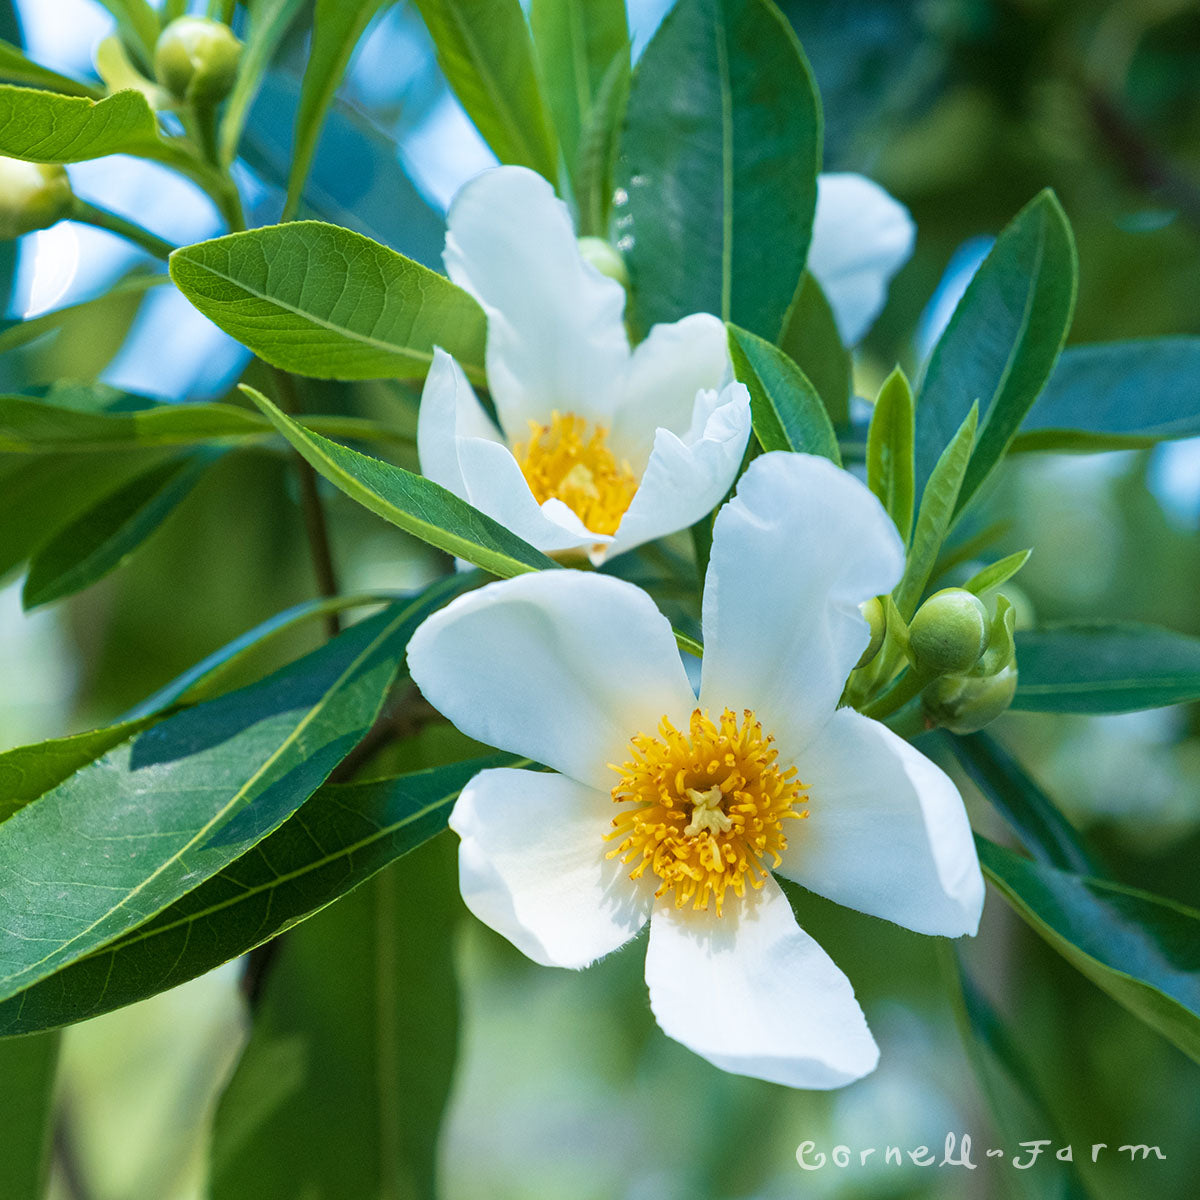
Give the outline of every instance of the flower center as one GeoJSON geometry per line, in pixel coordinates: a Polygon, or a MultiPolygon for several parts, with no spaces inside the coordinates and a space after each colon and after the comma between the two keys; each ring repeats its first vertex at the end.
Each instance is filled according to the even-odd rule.
{"type": "Polygon", "coordinates": [[[513,453],[538,503],[554,498],[566,504],[591,532],[610,535],[615,532],[637,489],[637,480],[627,462],[619,463],[606,443],[607,430],[601,426],[591,428],[583,417],[553,412],[549,426],[530,421],[530,442],[514,444],[513,453]]]}
{"type": "Polygon", "coordinates": [[[655,896],[674,891],[675,907],[706,910],[711,896],[720,917],[727,888],[741,898],[747,883],[758,890],[770,873],[764,859],[777,867],[787,843],[783,824],[786,819],[807,817],[807,810],[795,811],[809,799],[794,767],[780,771],[777,751],[750,710],[745,710],[741,721],[727,708],[717,724],[698,708],[692,713],[687,734],[677,730],[665,716],[660,723],[657,737],[639,733],[631,739],[632,758],[616,769],[622,777],[612,791],[613,801],[624,806],[606,837],[621,842],[607,857],[619,857],[633,868],[629,878],[640,879],[648,869],[661,880],[655,896]]]}

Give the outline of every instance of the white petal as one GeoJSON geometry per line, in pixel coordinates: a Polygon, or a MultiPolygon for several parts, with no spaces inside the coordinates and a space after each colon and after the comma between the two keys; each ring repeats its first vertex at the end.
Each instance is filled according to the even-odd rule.
{"type": "Polygon", "coordinates": [[[450,278],[480,300],[488,316],[486,363],[489,387],[504,431],[511,439],[524,436],[529,418],[546,423],[553,410],[581,415],[594,423],[610,424],[621,378],[630,355],[623,320],[625,289],[582,260],[569,213],[546,180],[524,167],[504,166],[482,173],[461,190],[450,208],[444,260],[450,278]]]}
{"type": "Polygon", "coordinates": [[[494,769],[481,772],[464,788],[454,808],[449,824],[460,837],[460,886],[465,903],[476,916],[541,965],[581,968],[628,942],[646,923],[653,901],[653,889],[647,880],[632,881],[622,863],[605,857],[615,844],[604,839],[612,830],[613,804],[611,796],[558,775],[526,770],[494,769]]]}
{"type": "Polygon", "coordinates": [[[878,1051],[848,979],[813,939],[801,930],[779,885],[769,878],[761,890],[730,901],[723,916],[675,910],[667,901],[657,904],[652,915],[646,970],[652,1011],[664,1032],[719,1068],[793,1087],[823,1089],[843,1086],[871,1072],[878,1062],[878,1051]]]}
{"type": "Polygon", "coordinates": [[[869,641],[869,629],[857,606],[865,600],[892,590],[903,570],[904,550],[893,523],[872,493],[848,472],[819,457],[775,451],[756,458],[740,481],[737,494],[717,515],[703,602],[704,654],[700,703],[710,711],[753,709],[787,761],[794,761],[835,709],[847,676],[869,641]]]}
{"type": "Polygon", "coordinates": [[[638,732],[654,733],[664,715],[678,726],[686,722],[695,704],[670,626],[646,594],[633,585],[614,578],[568,570],[550,570],[492,584],[460,598],[426,620],[412,637],[408,654],[411,675],[429,701],[469,736],[508,751],[525,755],[594,788],[609,791],[618,778],[608,765],[627,760],[630,740],[638,732]]]}
{"type": "Polygon", "coordinates": [[[954,937],[976,933],[984,900],[984,884],[964,804],[953,782],[937,766],[881,724],[848,709],[838,710],[797,764],[809,794],[808,818],[788,824],[789,843],[779,873],[840,904],[893,921],[921,933],[954,937]]]}
{"type": "Polygon", "coordinates": [[[911,255],[915,237],[915,227],[907,209],[871,180],[856,174],[828,173],[820,175],[812,240],[807,265],[828,297],[844,343],[852,346],[863,337],[883,307],[890,280],[911,255]]]}
{"type": "Polygon", "coordinates": [[[693,427],[681,437],[662,427],[656,432],[653,449],[638,488],[606,554],[610,557],[659,537],[686,528],[712,510],[724,497],[735,479],[751,429],[749,395],[743,384],[731,383],[720,392],[700,392],[694,399],[693,427]]]}
{"type": "Polygon", "coordinates": [[[417,444],[422,474],[464,499],[468,499],[458,456],[459,437],[471,437],[498,442],[501,436],[480,403],[464,373],[452,357],[439,347],[435,347],[432,364],[424,383],[418,417],[417,444]]]}
{"type": "Polygon", "coordinates": [[[692,423],[697,392],[722,389],[732,375],[727,336],[723,322],[708,313],[696,313],[674,323],[655,325],[644,340],[634,349],[620,392],[620,400],[613,422],[610,443],[618,458],[627,459],[635,471],[641,473],[650,453],[656,429],[663,428],[682,436],[692,423]]]}

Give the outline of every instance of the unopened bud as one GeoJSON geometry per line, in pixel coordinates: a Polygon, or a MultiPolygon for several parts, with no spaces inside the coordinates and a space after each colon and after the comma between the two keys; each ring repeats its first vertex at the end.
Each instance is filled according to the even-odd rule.
{"type": "Polygon", "coordinates": [[[870,641],[856,665],[856,669],[864,666],[873,660],[882,646],[887,628],[886,610],[879,597],[873,597],[860,605],[860,611],[870,628],[870,641]]]}
{"type": "Polygon", "coordinates": [[[601,274],[618,282],[626,289],[629,285],[629,277],[624,260],[619,251],[606,240],[598,237],[586,236],[577,239],[579,251],[584,260],[596,268],[601,274]]]}
{"type": "Polygon", "coordinates": [[[988,643],[989,615],[984,604],[971,593],[959,588],[949,588],[934,594],[918,610],[909,627],[911,656],[914,666],[921,674],[931,676],[963,673],[975,667],[988,643]]]}
{"type": "Polygon", "coordinates": [[[922,710],[928,722],[959,734],[971,733],[980,730],[1009,708],[1015,695],[1018,677],[1016,663],[1011,663],[995,674],[986,676],[960,675],[945,676],[934,681],[922,694],[922,710]]]}
{"type": "Polygon", "coordinates": [[[178,100],[201,107],[210,107],[218,103],[229,93],[235,81],[243,44],[226,24],[207,18],[184,16],[173,21],[164,29],[157,42],[154,59],[155,73],[158,80],[178,100]]]}
{"type": "Polygon", "coordinates": [[[32,163],[0,156],[0,240],[12,240],[24,234],[48,228],[70,215],[73,205],[73,193],[67,173],[61,165],[32,163]]]}

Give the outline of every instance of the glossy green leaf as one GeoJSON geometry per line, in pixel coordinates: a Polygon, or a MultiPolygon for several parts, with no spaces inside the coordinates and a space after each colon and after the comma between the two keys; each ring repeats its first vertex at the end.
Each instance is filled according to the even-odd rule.
{"type": "Polygon", "coordinates": [[[431,364],[434,344],[446,350],[470,373],[482,378],[486,321],[480,305],[446,278],[370,239],[346,229],[316,221],[304,221],[232,234],[177,250],[170,259],[171,278],[197,309],[228,333],[274,366],[312,377],[344,379],[423,377],[431,364]]]}
{"type": "Polygon", "coordinates": [[[978,411],[977,406],[972,406],[962,424],[943,452],[927,482],[922,496],[904,575],[894,594],[897,607],[905,620],[909,620],[915,612],[954,519],[956,505],[974,446],[978,411]]]}
{"type": "Polygon", "coordinates": [[[779,345],[802,369],[820,395],[836,427],[849,424],[849,404],[852,388],[852,369],[850,353],[843,344],[832,309],[820,285],[812,274],[806,271],[787,317],[779,345]]]}
{"type": "Polygon", "coordinates": [[[547,104],[542,92],[529,30],[519,0],[415,0],[436,47],[438,61],[452,89],[474,124],[501,162],[529,166],[553,182],[558,176],[559,152],[547,104]]]}
{"type": "Polygon", "coordinates": [[[575,192],[580,234],[608,238],[613,198],[618,136],[628,98],[632,70],[627,47],[614,58],[602,80],[587,122],[581,133],[576,169],[575,192]]]}
{"type": "Polygon", "coordinates": [[[178,458],[156,466],[104,498],[60,530],[32,557],[22,593],[22,605],[29,610],[80,592],[122,565],[163,523],[184,500],[219,455],[210,452],[178,458]]]}
{"type": "Polygon", "coordinates": [[[799,367],[776,346],[734,325],[729,325],[729,344],[735,375],[750,390],[753,430],[764,450],[784,450],[821,455],[840,465],[840,455],[836,435],[822,400],[799,367]]]}
{"type": "Polygon", "coordinates": [[[554,567],[556,563],[483,513],[435,483],[402,468],[362,454],[308,431],[253,389],[243,386],[244,390],[307,461],[328,480],[360,504],[400,528],[443,551],[503,577],[554,567]]]}
{"type": "Polygon", "coordinates": [[[911,389],[904,373],[897,366],[883,383],[877,398],[868,430],[866,458],[868,485],[892,518],[903,541],[907,543],[912,527],[914,500],[914,404],[911,389]]]}
{"type": "Polygon", "coordinates": [[[527,761],[502,754],[367,783],[325,785],[273,834],[153,919],[0,1004],[0,1038],[69,1024],[134,1002],[194,978],[272,938],[364,882],[381,869],[443,830],[460,789],[480,770],[491,767],[528,765],[527,761]]]}
{"type": "Polygon", "coordinates": [[[1070,624],[1017,633],[1019,684],[1013,707],[1032,711],[1098,713],[1115,713],[1154,708],[1200,699],[1200,639],[1162,628],[1129,622],[1070,624]]]}
{"type": "Polygon", "coordinates": [[[1074,243],[1069,224],[1054,194],[1046,190],[1025,207],[1000,235],[989,255],[976,273],[933,352],[920,393],[916,413],[917,482],[922,485],[973,402],[981,403],[981,422],[977,443],[959,495],[957,510],[963,509],[1002,457],[1054,367],[1070,325],[1075,299],[1077,270],[1074,243]]]}
{"type": "Polygon", "coordinates": [[[1029,925],[1076,968],[1146,1024],[1161,1033],[1192,1058],[1200,1063],[1200,913],[1152,894],[1060,870],[1028,860],[977,835],[976,843],[986,876],[1029,925]]]}
{"type": "Polygon", "coordinates": [[[295,214],[309,173],[326,113],[340,84],[354,49],[374,15],[382,8],[386,0],[316,0],[311,41],[296,118],[291,171],[289,175],[284,211],[285,220],[295,214]]]}
{"type": "Polygon", "coordinates": [[[771,341],[778,339],[801,278],[811,234],[821,153],[821,114],[811,71],[789,23],[769,0],[679,0],[662,22],[635,69],[620,147],[616,231],[627,256],[632,288],[631,322],[641,336],[655,323],[674,321],[694,311],[709,311],[771,341]]]}
{"type": "Polygon", "coordinates": [[[44,1035],[0,1043],[0,1129],[0,1196],[14,1200],[38,1200],[46,1195],[53,1123],[53,1105],[60,1041],[60,1035],[48,1033],[44,1035]]]}
{"type": "Polygon", "coordinates": [[[1098,450],[1149,446],[1163,440],[1200,436],[1200,406],[1195,399],[1200,388],[1200,337],[1183,336],[1142,339],[1065,348],[1046,386],[1022,423],[1016,449],[1098,450]]]}
{"type": "Polygon", "coordinates": [[[0,39],[0,79],[11,83],[47,89],[60,94],[85,97],[93,97],[98,94],[88,85],[33,62],[17,47],[0,39]]]}
{"type": "Polygon", "coordinates": [[[410,1197],[414,1200],[435,1200],[438,1134],[457,1058],[458,1011],[453,934],[463,907],[458,895],[455,843],[445,837],[424,847],[287,935],[256,1010],[250,1039],[217,1108],[213,1129],[211,1200],[293,1200],[298,1196],[410,1197]]]}
{"type": "Polygon", "coordinates": [[[120,91],[99,101],[81,97],[59,95],[47,91],[0,85],[0,155],[43,163],[75,163],[117,153],[144,154],[161,149],[155,116],[142,93],[132,90],[120,91]]]}
{"type": "Polygon", "coordinates": [[[121,744],[0,824],[0,997],[10,996],[139,926],[233,862],[295,811],[370,728],[398,671],[409,636],[429,607],[419,601],[386,609],[261,682],[170,717],[121,744]],[[70,862],[70,883],[63,881],[62,863],[70,862]]]}
{"type": "Polygon", "coordinates": [[[1028,561],[1032,553],[1032,549],[1025,549],[1007,556],[983,568],[972,576],[962,585],[964,589],[978,595],[1000,586],[1018,573],[1028,561]]]}

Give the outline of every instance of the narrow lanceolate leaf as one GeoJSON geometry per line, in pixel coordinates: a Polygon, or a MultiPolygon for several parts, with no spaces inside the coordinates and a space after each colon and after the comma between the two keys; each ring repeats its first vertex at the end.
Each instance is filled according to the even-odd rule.
{"type": "Polygon", "coordinates": [[[158,16],[148,0],[100,0],[116,19],[121,32],[149,66],[160,29],[160,24],[158,16]]]}
{"type": "Polygon", "coordinates": [[[976,841],[981,863],[988,878],[1029,925],[1075,967],[1147,1025],[1161,1033],[1192,1058],[1200,1063],[1200,913],[1152,894],[1060,870],[1031,861],[977,836],[976,841]]]}
{"type": "Polygon", "coordinates": [[[587,122],[581,133],[574,186],[580,235],[608,237],[613,198],[618,136],[628,98],[632,70],[627,46],[615,56],[602,80],[587,122]]]}
{"type": "Polygon", "coordinates": [[[425,609],[420,603],[390,608],[259,683],[168,718],[118,746],[0,824],[0,998],[10,996],[144,923],[230,864],[294,812],[369,729],[395,677],[413,627],[425,609]]]}
{"type": "Polygon", "coordinates": [[[310,377],[341,379],[424,377],[431,362],[434,344],[444,348],[475,378],[482,378],[486,321],[482,310],[472,298],[441,275],[358,233],[322,222],[303,221],[232,234],[177,250],[170,258],[171,278],[198,310],[269,363],[310,377]]]}
{"type": "Polygon", "coordinates": [[[1200,435],[1200,337],[1177,336],[1068,347],[1064,350],[1046,386],[1023,421],[1016,445],[1017,449],[1053,449],[1086,450],[1144,447],[1160,441],[1200,435]]]}
{"type": "Polygon", "coordinates": [[[0,1144],[0,1196],[16,1200],[46,1196],[53,1125],[53,1104],[60,1038],[57,1034],[49,1033],[38,1037],[6,1042],[0,1045],[0,1077],[4,1082],[0,1092],[0,1144]]]}
{"type": "Polygon", "coordinates": [[[897,367],[886,379],[878,395],[868,430],[867,445],[867,483],[893,520],[902,539],[907,543],[911,531],[914,505],[914,407],[911,389],[904,373],[897,367]]]}
{"type": "Polygon", "coordinates": [[[453,91],[487,143],[502,162],[528,166],[552,181],[558,176],[559,154],[548,107],[542,92],[529,31],[519,0],[417,0],[417,6],[436,46],[439,63],[453,91]]]}
{"type": "Polygon", "coordinates": [[[917,406],[917,484],[927,480],[938,458],[975,400],[981,404],[981,424],[977,444],[959,496],[957,509],[962,510],[1001,459],[1053,369],[1070,325],[1075,299],[1077,270],[1074,243],[1068,221],[1053,193],[1045,191],[1033,200],[1004,230],[967,289],[931,357],[917,406]]]}
{"type": "Polygon", "coordinates": [[[943,452],[927,482],[922,497],[904,575],[894,594],[898,609],[905,620],[911,619],[926,586],[953,520],[963,481],[975,442],[978,408],[973,405],[963,423],[943,452]]]}
{"type": "Polygon", "coordinates": [[[1020,677],[1013,707],[1034,711],[1096,713],[1118,713],[1160,707],[1200,699],[1200,639],[1159,627],[1129,622],[1069,624],[1018,633],[1016,640],[1020,677]]]}
{"type": "Polygon", "coordinates": [[[5,41],[0,40],[0,80],[11,83],[48,89],[59,94],[93,98],[97,93],[88,85],[37,64],[28,59],[20,49],[5,41]]]}
{"type": "Polygon", "coordinates": [[[821,398],[799,367],[776,346],[734,325],[729,325],[729,344],[735,375],[750,390],[753,430],[764,450],[783,450],[821,455],[841,465],[836,434],[821,398]]]}
{"type": "Polygon", "coordinates": [[[983,568],[971,577],[962,585],[964,589],[978,595],[1000,586],[1018,573],[1026,563],[1032,554],[1032,549],[1025,549],[1007,556],[983,568]]]}
{"type": "Polygon", "coordinates": [[[444,829],[458,792],[479,770],[500,766],[526,766],[528,761],[501,754],[364,784],[325,785],[281,827],[248,852],[147,923],[0,1004],[0,1038],[65,1025],[127,1005],[192,979],[242,954],[307,917],[370,878],[373,874],[444,829]]]}
{"type": "Polygon", "coordinates": [[[709,311],[773,342],[778,338],[800,281],[810,240],[821,154],[821,114],[808,63],[787,21],[769,0],[680,0],[664,19],[635,69],[620,147],[616,228],[621,244],[627,244],[633,298],[631,319],[637,333],[696,311],[709,311]]]}
{"type": "Polygon", "coordinates": [[[294,447],[322,475],[357,502],[398,527],[445,552],[464,559],[502,578],[557,566],[554,561],[463,500],[433,482],[404,469],[360,453],[311,432],[286,415],[261,394],[243,385],[243,391],[257,404],[294,447]]]}
{"type": "Polygon", "coordinates": [[[458,1009],[453,933],[462,912],[453,842],[445,838],[425,847],[293,931],[283,945],[255,1011],[252,1034],[218,1106],[213,1125],[211,1200],[293,1200],[296,1196],[396,1197],[435,1200],[438,1131],[450,1090],[457,1053],[458,1009]]]}
{"type": "Polygon", "coordinates": [[[160,147],[156,118],[143,94],[134,90],[120,91],[100,101],[80,97],[59,95],[47,91],[0,85],[0,154],[29,161],[48,163],[74,163],[117,153],[142,154],[160,147]]]}
{"type": "Polygon", "coordinates": [[[221,452],[205,451],[161,463],[108,495],[55,534],[32,558],[22,593],[22,604],[27,611],[86,589],[125,562],[181,504],[221,452]]]}
{"type": "Polygon", "coordinates": [[[832,309],[820,285],[812,274],[806,271],[788,314],[779,345],[801,368],[820,394],[835,426],[849,424],[849,406],[852,384],[852,371],[850,354],[843,344],[832,309]]]}

